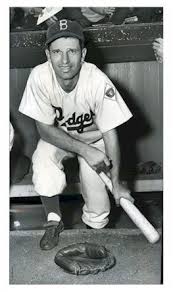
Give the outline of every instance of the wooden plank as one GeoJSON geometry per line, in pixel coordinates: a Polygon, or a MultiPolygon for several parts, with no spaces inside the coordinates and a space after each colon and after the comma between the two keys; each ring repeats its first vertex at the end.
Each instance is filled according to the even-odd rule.
{"type": "MultiPolygon", "coordinates": [[[[86,61],[99,65],[99,64],[114,63],[128,62],[151,61],[155,61],[155,56],[151,44],[145,44],[141,45],[121,45],[113,47],[89,47],[87,51],[86,61]]],[[[10,68],[31,68],[41,63],[44,63],[47,59],[44,50],[41,48],[12,48],[10,51],[10,68]]]]}
{"type": "MultiPolygon", "coordinates": [[[[134,185],[132,191],[135,192],[148,192],[163,191],[163,180],[161,179],[157,179],[153,180],[147,179],[149,180],[136,180],[134,183],[134,185]]],[[[32,184],[28,184],[26,185],[12,185],[10,191],[10,196],[11,198],[18,197],[34,197],[39,195],[35,192],[34,187],[32,184]]],[[[80,183],[76,183],[68,185],[62,194],[69,194],[67,195],[74,194],[81,194],[82,192],[80,183]]]]}

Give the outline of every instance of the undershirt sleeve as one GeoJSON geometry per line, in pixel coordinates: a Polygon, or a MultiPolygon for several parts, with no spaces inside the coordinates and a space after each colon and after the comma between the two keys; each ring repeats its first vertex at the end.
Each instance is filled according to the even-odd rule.
{"type": "Polygon", "coordinates": [[[46,124],[51,125],[54,123],[55,115],[56,117],[55,111],[51,104],[49,97],[49,94],[44,83],[41,79],[41,76],[36,68],[32,70],[28,79],[23,95],[19,108],[19,111],[24,114],[38,121],[46,124]]]}
{"type": "Polygon", "coordinates": [[[100,131],[103,133],[115,128],[124,123],[132,117],[132,114],[125,103],[118,91],[113,84],[108,78],[103,78],[98,87],[95,94],[95,107],[96,123],[100,131]]]}

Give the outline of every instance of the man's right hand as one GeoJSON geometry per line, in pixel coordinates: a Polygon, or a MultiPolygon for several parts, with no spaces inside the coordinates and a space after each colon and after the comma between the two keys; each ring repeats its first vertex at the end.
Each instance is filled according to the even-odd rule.
{"type": "Polygon", "coordinates": [[[94,147],[88,145],[88,147],[86,149],[85,155],[83,157],[94,171],[98,172],[106,170],[105,169],[105,164],[107,168],[110,168],[110,163],[109,159],[104,152],[101,151],[94,147]],[[103,170],[100,169],[101,165],[103,165],[103,170]]]}

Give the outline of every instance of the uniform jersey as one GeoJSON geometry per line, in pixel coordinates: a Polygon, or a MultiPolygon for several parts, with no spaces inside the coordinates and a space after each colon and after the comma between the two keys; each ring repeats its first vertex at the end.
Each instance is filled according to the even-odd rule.
{"type": "Polygon", "coordinates": [[[28,79],[27,83],[19,109],[20,112],[40,122],[50,125],[56,125],[64,130],[64,131],[82,133],[95,123],[100,131],[103,133],[116,127],[130,119],[132,115],[116,88],[106,75],[93,64],[85,62],[82,65],[80,72],[78,81],[74,89],[68,93],[62,89],[57,80],[52,66],[48,61],[35,67],[32,71],[28,79]]]}

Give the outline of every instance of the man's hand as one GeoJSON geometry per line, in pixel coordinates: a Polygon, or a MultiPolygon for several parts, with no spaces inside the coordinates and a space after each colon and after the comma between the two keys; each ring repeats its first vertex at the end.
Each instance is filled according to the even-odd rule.
{"type": "Polygon", "coordinates": [[[83,157],[94,171],[98,172],[98,173],[102,171],[101,167],[102,165],[104,169],[105,168],[105,164],[108,169],[110,166],[110,161],[104,152],[101,151],[94,147],[90,146],[88,146],[86,150],[85,155],[83,157]]]}
{"type": "Polygon", "coordinates": [[[163,40],[162,38],[159,38],[155,39],[155,40],[152,45],[156,59],[158,62],[162,63],[163,61],[163,40]]]}
{"type": "Polygon", "coordinates": [[[119,183],[117,183],[117,184],[113,186],[113,190],[112,193],[115,199],[116,205],[119,206],[120,204],[120,198],[122,197],[129,200],[133,203],[134,203],[134,199],[133,198],[130,194],[130,191],[123,185],[119,183]]]}

